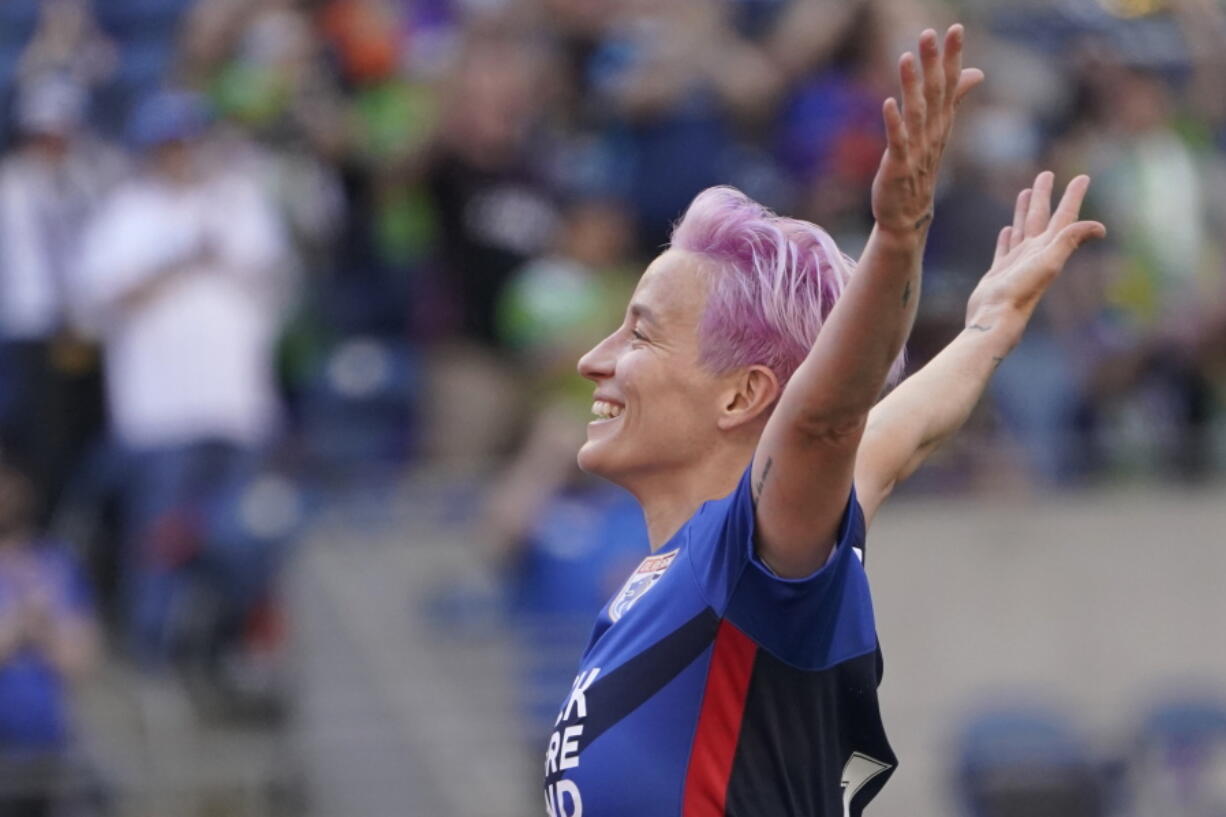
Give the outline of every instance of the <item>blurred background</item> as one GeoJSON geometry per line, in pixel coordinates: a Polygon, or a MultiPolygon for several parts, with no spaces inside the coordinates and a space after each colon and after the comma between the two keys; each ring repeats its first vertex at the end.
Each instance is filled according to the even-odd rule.
{"type": "Polygon", "coordinates": [[[578,355],[617,323],[630,289],[690,199],[709,184],[730,183],[780,211],[820,222],[855,256],[870,227],[867,190],[881,152],[880,100],[896,91],[895,61],[925,27],[966,23],[970,56],[989,79],[962,108],[940,190],[909,364],[914,371],[955,335],[1017,192],[1042,168],[1094,175],[1088,214],[1108,224],[1111,238],[1078,253],[963,433],[906,486],[874,528],[871,570],[885,655],[884,718],[903,764],[870,811],[877,817],[1221,817],[1226,814],[1226,414],[1226,3],[1211,0],[0,0],[0,815],[262,815],[495,817],[539,814],[542,744],[595,614],[647,547],[634,501],[574,469],[592,390],[573,371],[578,355]]]}

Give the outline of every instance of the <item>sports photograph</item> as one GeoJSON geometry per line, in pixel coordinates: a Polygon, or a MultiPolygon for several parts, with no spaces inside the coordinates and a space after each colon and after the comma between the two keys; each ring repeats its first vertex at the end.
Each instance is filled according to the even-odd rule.
{"type": "Polygon", "coordinates": [[[1199,0],[0,0],[0,817],[1226,817],[1226,2],[1199,0]]]}

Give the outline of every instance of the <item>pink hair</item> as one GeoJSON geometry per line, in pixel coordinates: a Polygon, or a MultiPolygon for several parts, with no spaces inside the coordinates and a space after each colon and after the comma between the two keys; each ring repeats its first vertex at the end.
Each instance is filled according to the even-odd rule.
{"type": "MultiPolygon", "coordinates": [[[[830,235],[810,222],[780,217],[734,188],[720,185],[700,192],[672,231],[670,246],[700,255],[713,262],[715,271],[700,329],[703,363],[718,374],[754,364],[767,365],[785,385],[809,352],[821,327],[848,283],[856,263],[841,252],[830,235]]],[[[901,377],[904,361],[901,353],[888,374],[891,385],[901,377]]]]}

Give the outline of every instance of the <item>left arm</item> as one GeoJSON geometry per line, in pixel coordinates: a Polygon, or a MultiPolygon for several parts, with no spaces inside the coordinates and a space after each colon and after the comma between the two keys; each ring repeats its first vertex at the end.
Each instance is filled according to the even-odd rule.
{"type": "Polygon", "coordinates": [[[856,454],[868,415],[911,328],[919,295],[919,265],[932,211],[933,190],[940,159],[951,128],[956,102],[983,78],[981,71],[961,69],[962,28],[954,25],[946,35],[943,59],[933,31],[923,33],[919,46],[922,73],[912,54],[902,56],[899,67],[904,104],[901,112],[894,98],[883,105],[888,145],[872,187],[875,227],[858,267],[811,350],[778,401],[754,454],[752,481],[757,512],[757,550],[760,558],[779,576],[796,578],[810,574],[827,561],[852,485],[856,454]]]}
{"type": "Polygon", "coordinates": [[[1071,255],[1084,241],[1106,235],[1104,226],[1094,221],[1076,221],[1089,184],[1089,177],[1081,176],[1071,181],[1054,215],[1049,212],[1053,175],[1046,171],[1037,177],[1033,188],[1019,194],[1013,225],[1002,229],[991,268],[978,285],[968,302],[966,328],[922,369],[887,396],[871,411],[855,465],[855,485],[867,521],[872,517],[895,486],[913,473],[923,461],[963,425],[979,400],[993,372],[1020,339],[1043,293],[1060,273],[1071,255]]]}

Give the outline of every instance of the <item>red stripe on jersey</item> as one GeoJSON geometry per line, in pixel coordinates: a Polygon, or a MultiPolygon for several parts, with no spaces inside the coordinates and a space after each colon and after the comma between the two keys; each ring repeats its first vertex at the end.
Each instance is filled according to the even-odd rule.
{"type": "Polygon", "coordinates": [[[757,645],[746,635],[725,619],[720,625],[716,638],[701,709],[688,767],[684,792],[682,817],[724,817],[725,800],[741,726],[757,645]]]}

